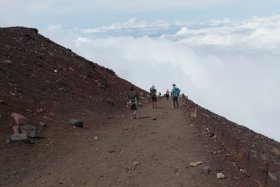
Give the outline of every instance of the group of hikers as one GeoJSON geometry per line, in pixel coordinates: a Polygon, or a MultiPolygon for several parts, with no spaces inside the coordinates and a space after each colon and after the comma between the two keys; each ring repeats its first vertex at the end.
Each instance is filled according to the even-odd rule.
{"type": "MultiPolygon", "coordinates": [[[[127,102],[127,106],[130,106],[130,108],[132,111],[132,115],[134,119],[136,119],[137,109],[137,107],[139,103],[139,98],[138,94],[133,86],[130,87],[130,92],[128,93],[127,102]]],[[[172,104],[172,108],[175,109],[179,107],[178,98],[180,95],[180,90],[177,86],[176,88],[176,84],[172,84],[172,89],[170,93],[168,89],[167,88],[165,95],[164,95],[168,101],[171,94],[172,104]]],[[[150,98],[152,102],[152,108],[157,108],[157,101],[158,97],[161,97],[161,93],[157,91],[154,85],[150,88],[150,98]]]]}

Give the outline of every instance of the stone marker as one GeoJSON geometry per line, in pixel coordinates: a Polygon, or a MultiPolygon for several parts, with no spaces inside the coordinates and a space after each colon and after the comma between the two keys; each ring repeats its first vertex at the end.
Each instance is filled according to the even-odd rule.
{"type": "Polygon", "coordinates": [[[78,127],[83,128],[83,121],[80,119],[70,119],[69,124],[75,127],[78,127]]]}

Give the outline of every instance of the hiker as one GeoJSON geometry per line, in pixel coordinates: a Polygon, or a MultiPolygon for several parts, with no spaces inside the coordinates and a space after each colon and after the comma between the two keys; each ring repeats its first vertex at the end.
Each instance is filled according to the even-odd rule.
{"type": "Polygon", "coordinates": [[[156,91],[154,84],[150,89],[150,95],[152,100],[153,106],[153,108],[157,108],[157,94],[156,96],[157,92],[157,89],[156,91]]]}
{"type": "Polygon", "coordinates": [[[172,108],[178,108],[179,107],[178,98],[180,94],[180,89],[176,87],[176,84],[173,84],[172,87],[173,87],[171,92],[172,100],[172,108]]]}
{"type": "Polygon", "coordinates": [[[170,94],[168,89],[167,88],[165,95],[166,99],[169,100],[169,98],[170,94]]]}
{"type": "Polygon", "coordinates": [[[139,99],[138,95],[135,90],[133,86],[130,87],[130,93],[129,91],[128,96],[127,105],[131,107],[133,119],[136,119],[137,107],[137,106],[139,99]]]}

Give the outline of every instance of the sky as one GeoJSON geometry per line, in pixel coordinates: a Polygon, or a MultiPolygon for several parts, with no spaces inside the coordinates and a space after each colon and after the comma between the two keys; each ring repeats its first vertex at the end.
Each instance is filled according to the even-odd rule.
{"type": "Polygon", "coordinates": [[[147,90],[153,85],[163,93],[174,83],[192,100],[204,107],[237,123],[276,140],[280,142],[280,131],[278,131],[280,123],[280,100],[279,96],[280,84],[280,1],[276,0],[259,1],[247,0],[156,0],[59,0],[0,0],[0,27],[14,26],[37,27],[40,33],[54,41],[72,50],[78,54],[101,65],[112,69],[121,77],[147,90]]]}

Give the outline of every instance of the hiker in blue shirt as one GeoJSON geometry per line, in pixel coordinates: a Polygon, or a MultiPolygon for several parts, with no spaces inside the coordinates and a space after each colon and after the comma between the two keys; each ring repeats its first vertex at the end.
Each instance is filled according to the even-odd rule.
{"type": "Polygon", "coordinates": [[[172,99],[172,107],[174,108],[178,108],[179,107],[178,98],[180,94],[180,89],[176,87],[176,84],[171,85],[173,86],[171,93],[172,99]]]}

